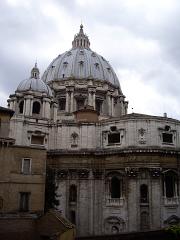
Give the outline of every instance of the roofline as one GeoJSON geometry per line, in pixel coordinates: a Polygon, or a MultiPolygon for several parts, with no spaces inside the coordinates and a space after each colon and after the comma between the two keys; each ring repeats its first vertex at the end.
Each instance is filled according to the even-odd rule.
{"type": "Polygon", "coordinates": [[[107,119],[103,119],[99,121],[102,123],[114,121],[112,122],[116,121],[123,120],[135,120],[139,119],[144,120],[142,119],[147,120],[147,119],[150,120],[154,119],[163,121],[167,120],[168,121],[172,121],[178,123],[180,123],[180,120],[172,118],[161,116],[150,115],[138,113],[129,113],[131,114],[126,114],[119,117],[112,117],[107,119]]]}
{"type": "Polygon", "coordinates": [[[3,112],[7,113],[12,117],[14,113],[14,111],[8,108],[7,108],[0,106],[0,112],[3,112]]]}
{"type": "Polygon", "coordinates": [[[130,147],[119,149],[95,149],[89,149],[73,150],[70,151],[65,149],[60,149],[48,150],[47,153],[48,156],[58,156],[71,155],[95,156],[114,155],[121,154],[123,155],[135,153],[133,154],[161,154],[176,155],[180,155],[180,149],[174,148],[173,149],[169,148],[162,148],[154,146],[150,146],[145,148],[130,147]]]}

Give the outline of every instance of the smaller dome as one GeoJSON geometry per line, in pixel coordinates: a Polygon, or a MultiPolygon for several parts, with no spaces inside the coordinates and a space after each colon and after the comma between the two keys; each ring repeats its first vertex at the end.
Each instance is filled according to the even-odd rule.
{"type": "Polygon", "coordinates": [[[31,71],[31,77],[20,82],[19,86],[18,86],[16,91],[19,92],[33,91],[42,93],[46,93],[47,95],[51,97],[52,96],[52,92],[49,86],[39,78],[39,69],[37,68],[37,64],[35,64],[35,66],[31,71]]]}

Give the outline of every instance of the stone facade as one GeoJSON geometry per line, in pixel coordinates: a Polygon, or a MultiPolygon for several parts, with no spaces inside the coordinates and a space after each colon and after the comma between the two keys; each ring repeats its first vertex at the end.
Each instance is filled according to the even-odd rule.
{"type": "MultiPolygon", "coordinates": [[[[60,203],[59,209],[73,221],[75,220],[78,227],[77,230],[79,235],[93,235],[110,234],[114,231],[121,232],[159,229],[166,226],[166,221],[172,216],[179,216],[180,212],[179,203],[179,180],[178,176],[179,170],[179,122],[171,119],[133,114],[115,121],[98,122],[98,124],[88,123],[79,124],[75,130],[75,126],[66,126],[71,134],[72,130],[86,133],[85,137],[79,133],[79,144],[76,149],[70,145],[67,134],[62,134],[64,145],[63,150],[59,147],[48,151],[48,164],[56,169],[57,175],[58,192],[60,203]],[[161,134],[163,129],[170,125],[174,136],[171,144],[163,141],[161,134]],[[112,131],[112,126],[120,135],[121,142],[108,144],[108,136],[112,131]],[[76,192],[74,201],[70,201],[71,189],[73,185],[76,192]],[[142,141],[142,136],[139,136],[142,127],[148,132],[142,141]],[[119,180],[113,184],[113,178],[119,180]],[[120,191],[117,195],[113,191],[120,191]],[[70,216],[75,213],[75,218],[70,216]],[[119,186],[120,190],[115,189],[119,186]]],[[[71,135],[69,135],[69,140],[71,139],[71,135]]]]}
{"type": "MultiPolygon", "coordinates": [[[[60,55],[54,59],[40,79],[37,67],[33,68],[30,78],[20,84],[14,94],[10,95],[9,106],[16,112],[11,120],[10,136],[15,139],[17,146],[22,147],[21,159],[24,155],[23,150],[27,148],[35,154],[36,164],[42,161],[43,157],[35,152],[44,147],[47,151],[47,165],[56,170],[57,194],[60,202],[58,209],[77,226],[77,232],[79,236],[92,235],[113,234],[123,232],[158,229],[173,223],[180,222],[179,191],[179,166],[180,144],[180,121],[166,117],[159,117],[140,114],[127,114],[128,103],[125,99],[116,75],[107,60],[90,49],[90,43],[81,26],[80,31],[74,38],[72,49],[60,55]]],[[[16,164],[13,171],[19,171],[16,164]]],[[[43,173],[43,165],[39,165],[43,173]]],[[[33,178],[38,179],[34,174],[33,178]]]]}
{"type": "Polygon", "coordinates": [[[9,130],[8,132],[10,121],[10,114],[8,109],[0,108],[0,119],[2,124],[0,128],[0,132],[3,133],[0,137],[0,214],[23,212],[43,213],[44,209],[45,180],[46,164],[46,151],[44,147],[38,147],[14,145],[15,140],[9,137],[9,130]],[[5,129],[4,124],[6,127],[5,129]]]}

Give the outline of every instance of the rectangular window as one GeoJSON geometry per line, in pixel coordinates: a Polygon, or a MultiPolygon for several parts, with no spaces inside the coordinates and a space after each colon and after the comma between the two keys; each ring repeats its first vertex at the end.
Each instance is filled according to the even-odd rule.
{"type": "Polygon", "coordinates": [[[29,158],[26,158],[22,159],[22,173],[25,174],[30,174],[31,172],[31,159],[29,158]]]}
{"type": "Polygon", "coordinates": [[[79,99],[75,100],[77,101],[77,110],[85,109],[84,108],[84,101],[85,103],[84,99],[79,99]]]}
{"type": "Polygon", "coordinates": [[[111,133],[109,134],[108,135],[108,144],[120,143],[120,133],[111,133]]]}
{"type": "Polygon", "coordinates": [[[38,136],[32,135],[31,138],[31,144],[44,145],[44,136],[38,136]]]}
{"type": "Polygon", "coordinates": [[[20,197],[19,210],[25,212],[29,211],[29,207],[30,193],[28,192],[20,192],[20,197]]]}
{"type": "Polygon", "coordinates": [[[173,134],[171,133],[162,133],[163,143],[173,143],[173,134]]]}
{"type": "Polygon", "coordinates": [[[96,110],[100,115],[101,111],[102,102],[98,100],[96,100],[96,110]]]}
{"type": "Polygon", "coordinates": [[[66,100],[67,99],[63,98],[59,100],[59,110],[61,111],[65,111],[66,104],[66,100]]]}

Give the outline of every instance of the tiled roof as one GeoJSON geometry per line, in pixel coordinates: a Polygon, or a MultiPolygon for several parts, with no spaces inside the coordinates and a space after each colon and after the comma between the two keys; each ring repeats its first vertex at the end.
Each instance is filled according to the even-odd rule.
{"type": "Polygon", "coordinates": [[[5,112],[10,114],[11,117],[14,113],[14,111],[8,108],[7,108],[0,106],[0,112],[5,112]]]}

